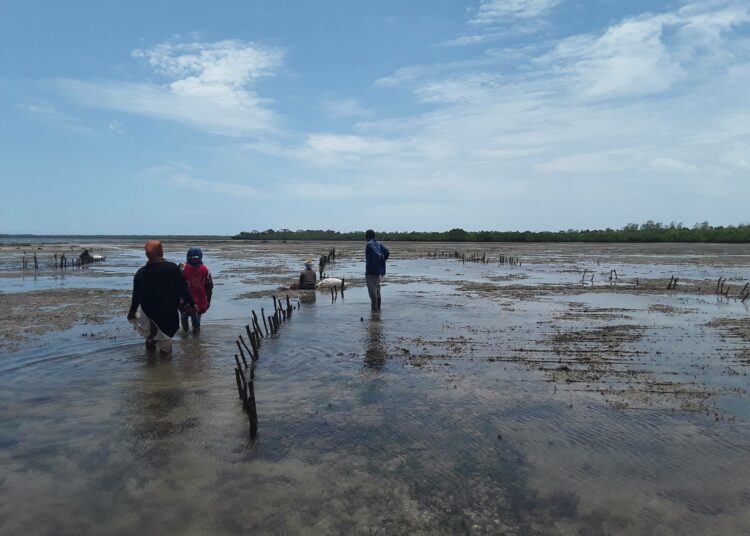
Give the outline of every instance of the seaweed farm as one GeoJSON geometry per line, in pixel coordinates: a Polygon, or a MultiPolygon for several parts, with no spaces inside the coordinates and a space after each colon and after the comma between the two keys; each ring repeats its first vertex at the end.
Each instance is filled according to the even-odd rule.
{"type": "MultiPolygon", "coordinates": [[[[145,262],[141,242],[3,244],[0,282],[0,533],[36,535],[166,533],[205,534],[500,534],[737,535],[750,533],[750,299],[750,244],[482,244],[392,243],[380,313],[371,312],[364,280],[364,243],[220,241],[200,244],[215,282],[214,299],[198,334],[177,332],[173,355],[150,355],[126,318],[134,271],[145,262]],[[307,257],[317,259],[335,246],[337,253],[324,272],[346,281],[346,290],[289,291],[307,257]],[[251,381],[258,421],[255,434],[237,386],[251,381]],[[74,257],[85,248],[104,260],[85,266],[58,266],[62,254],[74,257]],[[278,330],[269,327],[278,308],[278,330]]],[[[167,259],[180,262],[191,243],[164,242],[167,259]]]]}

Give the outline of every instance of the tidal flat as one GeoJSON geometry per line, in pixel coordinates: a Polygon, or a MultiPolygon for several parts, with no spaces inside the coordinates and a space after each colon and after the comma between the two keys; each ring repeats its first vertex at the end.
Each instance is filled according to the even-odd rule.
{"type": "MultiPolygon", "coordinates": [[[[199,243],[215,281],[214,299],[199,335],[179,332],[171,357],[150,356],[125,318],[134,271],[145,261],[140,242],[6,244],[0,246],[0,531],[4,534],[548,534],[689,535],[750,533],[750,379],[750,299],[741,299],[750,277],[750,245],[690,244],[467,244],[387,243],[391,250],[380,313],[371,313],[364,281],[364,243],[222,241],[199,243]],[[260,433],[251,441],[234,380],[235,341],[256,312],[273,310],[272,295],[300,304],[277,334],[263,339],[254,382],[260,433]],[[336,259],[325,272],[346,280],[346,293],[287,291],[308,256],[316,259],[336,247],[336,259]],[[85,246],[108,260],[82,269],[51,267],[53,255],[78,253],[85,246]],[[37,253],[39,269],[22,269],[22,258],[37,253]],[[485,256],[486,263],[462,262],[461,256],[485,256]],[[502,257],[518,257],[520,265],[500,264],[502,257]]],[[[165,257],[178,263],[192,243],[165,242],[165,257]]]]}

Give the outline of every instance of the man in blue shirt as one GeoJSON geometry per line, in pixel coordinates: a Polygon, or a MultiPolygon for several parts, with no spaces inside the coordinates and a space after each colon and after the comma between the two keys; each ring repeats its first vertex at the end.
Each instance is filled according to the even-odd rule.
{"type": "Polygon", "coordinates": [[[380,284],[381,278],[386,272],[386,261],[389,256],[389,249],[375,240],[375,232],[370,229],[366,231],[366,237],[367,243],[365,255],[366,261],[366,271],[365,275],[367,287],[373,311],[379,311],[381,306],[381,301],[380,284]]]}

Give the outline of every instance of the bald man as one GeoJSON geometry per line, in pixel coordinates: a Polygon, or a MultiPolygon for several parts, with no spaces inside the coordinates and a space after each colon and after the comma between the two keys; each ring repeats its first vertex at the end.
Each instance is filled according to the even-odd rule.
{"type": "Polygon", "coordinates": [[[148,240],[145,246],[145,251],[148,261],[146,265],[140,268],[134,276],[132,300],[128,318],[146,338],[146,348],[150,350],[158,349],[165,354],[171,352],[171,339],[179,328],[178,302],[180,298],[189,306],[194,307],[194,301],[189,292],[187,284],[176,264],[165,260],[163,256],[163,246],[159,240],[148,240]]]}

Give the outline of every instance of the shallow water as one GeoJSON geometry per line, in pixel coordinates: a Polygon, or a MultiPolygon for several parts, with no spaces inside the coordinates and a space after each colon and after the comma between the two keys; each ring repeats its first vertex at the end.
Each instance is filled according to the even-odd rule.
{"type": "MultiPolygon", "coordinates": [[[[95,327],[83,326],[35,340],[0,361],[0,525],[6,534],[155,533],[374,534],[746,534],[750,529],[750,405],[746,397],[748,367],[734,355],[742,345],[705,326],[708,320],[748,315],[742,303],[705,294],[595,292],[517,300],[458,291],[463,282],[491,282],[493,277],[524,274],[525,280],[495,282],[499,286],[578,282],[581,274],[562,270],[596,266],[593,254],[577,261],[556,245],[554,261],[510,267],[394,256],[383,289],[384,311],[373,316],[361,280],[362,256],[346,256],[330,268],[330,275],[347,278],[354,285],[334,302],[327,292],[317,292],[315,303],[303,303],[277,335],[263,340],[255,385],[261,432],[252,442],[234,383],[234,340],[255,311],[272,308],[269,298],[235,299],[245,292],[273,287],[264,268],[293,277],[299,267],[299,253],[248,245],[246,253],[206,248],[206,260],[216,280],[215,298],[199,336],[179,335],[172,357],[151,358],[123,317],[95,327]],[[652,380],[700,385],[708,394],[699,411],[686,411],[670,399],[626,397],[627,405],[612,405],[612,395],[596,392],[601,386],[633,388],[620,374],[573,383],[552,381],[559,358],[585,351],[652,380]],[[640,334],[610,348],[584,338],[554,345],[555,337],[615,325],[635,326],[640,334]]],[[[712,280],[730,272],[739,280],[749,272],[735,260],[692,266],[666,260],[633,262],[627,249],[609,263],[645,277],[665,278],[678,266],[680,277],[712,280]]],[[[68,285],[126,289],[140,260],[137,248],[123,248],[101,268],[127,274],[43,280],[36,289],[68,285]]],[[[0,279],[0,291],[20,292],[16,277],[0,279]]]]}

